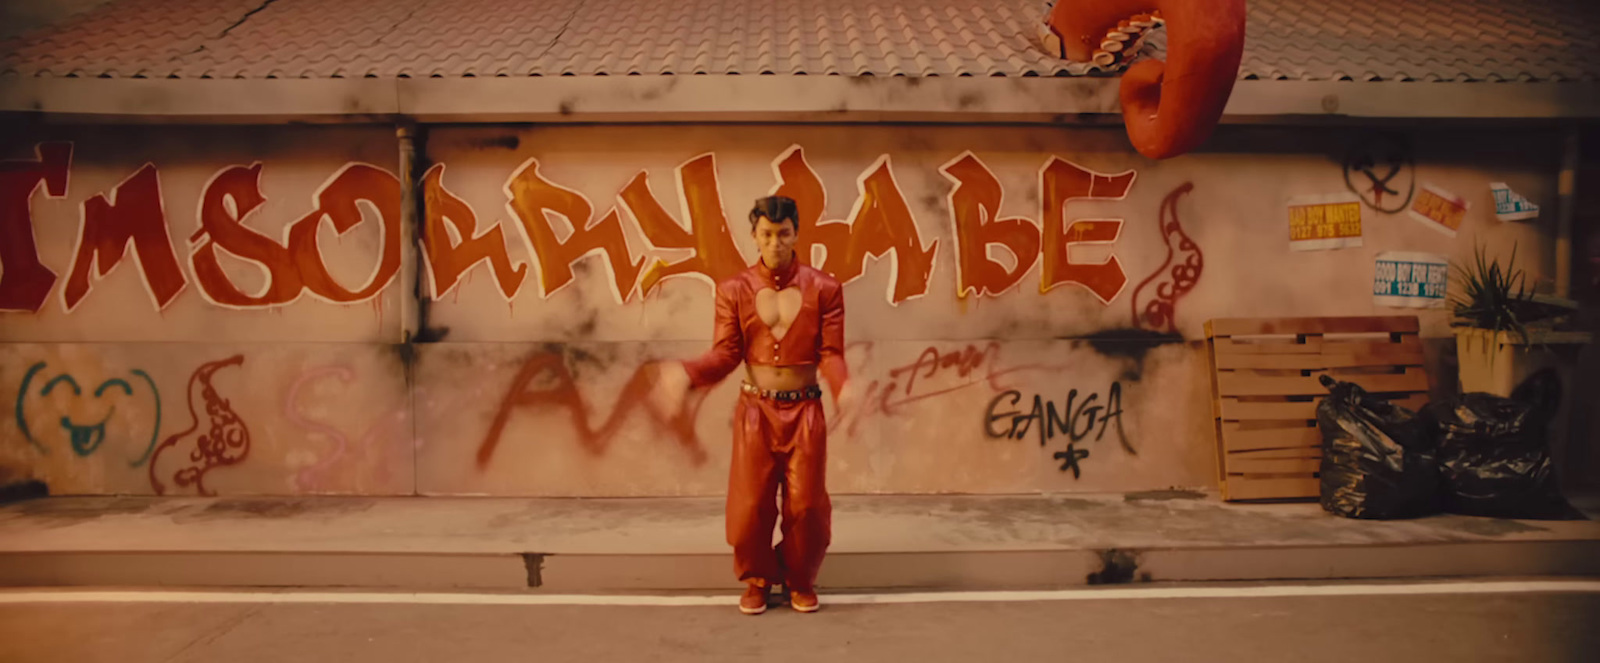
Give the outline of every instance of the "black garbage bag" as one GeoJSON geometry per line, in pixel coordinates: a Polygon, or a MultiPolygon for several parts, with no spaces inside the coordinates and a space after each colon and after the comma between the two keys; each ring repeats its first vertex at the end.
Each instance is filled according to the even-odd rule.
{"type": "Polygon", "coordinates": [[[1561,383],[1554,369],[1547,369],[1530,377],[1515,389],[1510,398],[1484,393],[1471,393],[1429,404],[1419,415],[1438,442],[1438,453],[1445,493],[1445,509],[1467,515],[1530,519],[1559,519],[1571,517],[1574,511],[1562,496],[1549,454],[1548,429],[1561,401],[1561,383]]]}
{"type": "Polygon", "coordinates": [[[1355,383],[1340,381],[1325,375],[1320,380],[1331,392],[1317,407],[1318,426],[1322,436],[1322,456],[1320,466],[1320,502],[1326,511],[1349,518],[1384,519],[1417,517],[1438,512],[1440,488],[1438,469],[1427,430],[1413,411],[1372,396],[1355,383]]]}

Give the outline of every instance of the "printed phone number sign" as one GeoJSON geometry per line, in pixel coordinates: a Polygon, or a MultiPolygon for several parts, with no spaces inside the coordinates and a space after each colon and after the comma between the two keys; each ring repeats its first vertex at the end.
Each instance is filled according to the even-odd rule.
{"type": "Polygon", "coordinates": [[[1288,208],[1291,249],[1298,251],[1336,249],[1362,246],[1361,211],[1360,198],[1353,194],[1331,194],[1327,195],[1293,197],[1288,202],[1288,208]]]}
{"type": "Polygon", "coordinates": [[[1431,254],[1404,252],[1387,252],[1377,255],[1373,291],[1376,305],[1403,308],[1439,308],[1444,307],[1448,280],[1448,261],[1445,257],[1431,254]]]}

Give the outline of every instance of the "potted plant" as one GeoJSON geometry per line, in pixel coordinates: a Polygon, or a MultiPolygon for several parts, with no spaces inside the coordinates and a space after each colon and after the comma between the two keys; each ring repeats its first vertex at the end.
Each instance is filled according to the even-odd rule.
{"type": "Polygon", "coordinates": [[[1535,294],[1528,286],[1525,271],[1515,267],[1516,246],[1503,269],[1498,260],[1489,260],[1481,246],[1476,249],[1473,263],[1453,267],[1458,288],[1449,300],[1455,317],[1451,324],[1456,334],[1460,384],[1462,393],[1485,392],[1508,397],[1514,387],[1531,374],[1547,366],[1560,366],[1565,353],[1560,346],[1579,346],[1590,341],[1590,334],[1565,330],[1576,307],[1575,302],[1535,294]]]}

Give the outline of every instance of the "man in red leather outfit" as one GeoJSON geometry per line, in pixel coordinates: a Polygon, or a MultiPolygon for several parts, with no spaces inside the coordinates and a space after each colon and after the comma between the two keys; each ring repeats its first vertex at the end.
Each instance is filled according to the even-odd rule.
{"type": "Polygon", "coordinates": [[[817,376],[826,380],[838,407],[849,407],[848,372],[843,356],[844,300],[839,281],[797,261],[793,248],[797,231],[797,213],[793,199],[771,196],[757,200],[749,219],[762,258],[746,270],[716,286],[715,333],[712,349],[696,359],[663,366],[661,398],[672,404],[681,403],[685,390],[707,388],[718,383],[743,362],[747,373],[734,413],[731,469],[726,518],[727,540],[733,547],[737,576],[748,585],[739,606],[747,615],[765,612],[772,585],[783,583],[789,591],[791,607],[805,613],[820,608],[813,584],[831,538],[831,506],[826,487],[826,425],[817,376]],[[781,513],[781,543],[773,549],[772,531],[781,513]]]}

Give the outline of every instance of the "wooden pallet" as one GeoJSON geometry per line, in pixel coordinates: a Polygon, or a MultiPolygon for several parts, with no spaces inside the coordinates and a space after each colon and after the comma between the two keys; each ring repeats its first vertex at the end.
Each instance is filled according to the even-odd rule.
{"type": "Polygon", "coordinates": [[[1414,410],[1427,403],[1428,381],[1415,316],[1390,317],[1277,318],[1217,319],[1205,323],[1211,368],[1220,485],[1225,501],[1318,498],[1321,436],[1316,423],[1316,407],[1328,392],[1318,379],[1323,374],[1360,385],[1371,393],[1414,410]]]}

